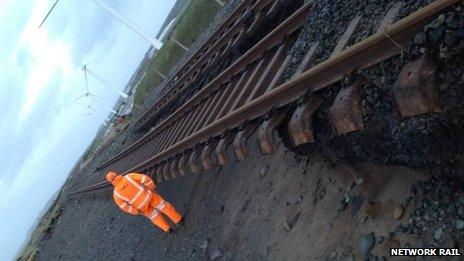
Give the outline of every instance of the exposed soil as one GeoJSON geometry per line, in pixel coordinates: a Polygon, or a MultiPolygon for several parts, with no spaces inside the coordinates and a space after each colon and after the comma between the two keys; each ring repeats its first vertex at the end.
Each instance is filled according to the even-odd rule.
{"type": "Polygon", "coordinates": [[[462,219],[463,202],[454,199],[463,199],[462,182],[456,181],[439,192],[439,204],[434,204],[436,195],[430,192],[437,180],[424,183],[429,178],[423,172],[397,166],[383,166],[366,163],[351,165],[331,163],[317,155],[310,158],[296,156],[281,144],[273,156],[261,156],[254,137],[250,138],[251,157],[244,161],[230,164],[207,173],[193,174],[163,183],[159,186],[159,192],[176,206],[186,217],[185,225],[178,228],[176,234],[166,235],[151,225],[147,219],[123,214],[113,203],[109,194],[79,199],[68,199],[63,207],[61,215],[48,238],[44,238],[39,248],[39,260],[202,260],[213,255],[220,255],[219,260],[338,260],[345,258],[361,259],[361,240],[367,234],[374,233],[376,243],[367,256],[388,256],[388,247],[392,244],[409,245],[420,248],[425,242],[441,246],[462,245],[463,231],[455,228],[455,223],[462,219]],[[416,209],[424,209],[424,204],[431,204],[434,208],[420,213],[422,217],[433,212],[429,222],[419,225],[422,230],[409,234],[409,215],[414,221],[419,215],[416,209]],[[393,214],[396,207],[405,207],[405,215],[401,221],[395,220],[393,214]],[[443,224],[447,226],[438,242],[433,238],[434,231],[443,224]],[[446,201],[455,202],[449,213],[446,201]],[[374,207],[366,202],[375,202],[374,207]],[[442,209],[447,211],[440,215],[442,209]]]}

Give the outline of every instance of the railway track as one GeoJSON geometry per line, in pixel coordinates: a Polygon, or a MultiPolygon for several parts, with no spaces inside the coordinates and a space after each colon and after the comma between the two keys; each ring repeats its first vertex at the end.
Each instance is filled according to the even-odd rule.
{"type": "Polygon", "coordinates": [[[295,9],[303,4],[303,0],[280,0],[276,1],[266,0],[260,0],[256,1],[248,0],[244,0],[208,39],[199,49],[179,70],[175,76],[168,80],[165,86],[170,86],[169,90],[165,93],[141,116],[137,119],[136,123],[137,129],[146,129],[150,127],[152,123],[156,122],[164,115],[168,114],[190,97],[203,86],[225,69],[235,60],[260,40],[270,31],[288,17],[295,9]]]}
{"type": "MultiPolygon", "coordinates": [[[[376,33],[348,47],[363,17],[357,16],[351,20],[328,58],[320,61],[320,43],[314,42],[310,43],[302,61],[293,75],[285,75],[285,70],[291,59],[290,51],[305,20],[311,13],[311,2],[302,6],[249,50],[203,87],[193,96],[136,142],[122,152],[97,167],[101,174],[111,170],[123,173],[136,171],[149,174],[160,182],[185,175],[189,172],[196,173],[202,170],[210,170],[216,165],[224,165],[232,159],[227,147],[231,147],[236,161],[244,160],[248,154],[248,139],[255,133],[262,154],[272,154],[275,148],[275,130],[286,118],[290,119],[286,127],[293,147],[314,142],[312,119],[323,101],[320,92],[334,85],[349,76],[355,79],[354,83],[340,90],[328,111],[329,120],[335,135],[342,135],[364,129],[360,100],[363,85],[368,81],[356,73],[402,53],[405,47],[419,30],[439,12],[460,1],[454,0],[438,0],[396,22],[402,3],[398,2],[389,9],[382,19],[376,33]]],[[[425,56],[404,66],[392,91],[397,112],[400,117],[408,117],[441,111],[441,105],[433,82],[436,65],[435,57],[425,56]]],[[[85,195],[97,191],[107,191],[109,184],[102,182],[97,184],[74,191],[71,195],[85,195]]]]}

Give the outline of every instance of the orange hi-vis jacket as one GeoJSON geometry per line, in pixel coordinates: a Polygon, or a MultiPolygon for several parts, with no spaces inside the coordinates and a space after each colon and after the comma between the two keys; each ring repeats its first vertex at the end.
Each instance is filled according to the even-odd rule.
{"type": "Polygon", "coordinates": [[[114,190],[113,197],[116,204],[124,211],[131,214],[136,215],[142,213],[147,210],[150,204],[153,194],[152,190],[154,189],[156,185],[151,178],[145,175],[136,173],[130,173],[124,176],[118,176],[113,180],[114,190]]]}

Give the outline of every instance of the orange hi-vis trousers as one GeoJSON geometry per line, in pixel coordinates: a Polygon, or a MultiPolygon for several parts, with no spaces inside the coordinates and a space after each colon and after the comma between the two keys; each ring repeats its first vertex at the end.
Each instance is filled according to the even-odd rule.
{"type": "Polygon", "coordinates": [[[181,221],[182,217],[172,205],[164,200],[163,198],[154,192],[152,198],[148,207],[144,212],[143,210],[143,215],[150,219],[152,223],[163,230],[163,231],[168,232],[170,228],[169,224],[167,223],[165,219],[160,213],[160,212],[167,216],[174,224],[178,224],[181,221]]]}

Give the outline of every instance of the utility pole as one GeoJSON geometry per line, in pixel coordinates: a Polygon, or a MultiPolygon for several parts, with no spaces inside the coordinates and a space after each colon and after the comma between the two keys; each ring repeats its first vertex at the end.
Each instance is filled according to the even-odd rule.
{"type": "Polygon", "coordinates": [[[149,42],[154,48],[159,49],[160,49],[163,43],[142,30],[142,29],[133,22],[128,19],[111,7],[104,3],[100,0],[91,0],[95,3],[101,7],[112,15],[122,23],[125,25],[137,34],[149,42]]]}

